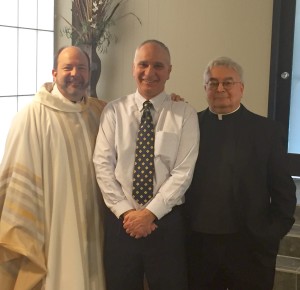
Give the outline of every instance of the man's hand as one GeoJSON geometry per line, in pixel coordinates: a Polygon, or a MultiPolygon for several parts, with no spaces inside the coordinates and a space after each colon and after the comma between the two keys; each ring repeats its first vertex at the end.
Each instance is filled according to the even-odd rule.
{"type": "Polygon", "coordinates": [[[136,239],[148,236],[150,234],[157,228],[157,226],[154,222],[154,221],[156,217],[152,212],[147,209],[143,209],[141,210],[131,210],[125,213],[124,214],[123,227],[130,236],[136,238],[136,239]]]}
{"type": "Polygon", "coordinates": [[[170,93],[172,94],[169,96],[171,96],[171,100],[176,102],[183,101],[184,101],[184,97],[183,99],[181,96],[174,93],[170,93]]]}

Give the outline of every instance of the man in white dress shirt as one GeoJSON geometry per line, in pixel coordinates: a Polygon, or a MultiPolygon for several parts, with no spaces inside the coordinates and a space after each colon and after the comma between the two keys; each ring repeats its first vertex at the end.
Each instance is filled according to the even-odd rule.
{"type": "Polygon", "coordinates": [[[108,290],[138,290],[142,289],[144,274],[151,290],[160,289],[182,290],[187,289],[185,244],[185,231],[182,213],[182,206],[185,192],[189,186],[192,178],[199,145],[199,131],[196,112],[190,105],[184,102],[173,102],[170,97],[165,91],[165,83],[169,78],[172,67],[168,48],[158,40],[146,40],[136,50],[133,65],[133,73],[137,86],[136,92],[113,101],[108,104],[102,113],[95,151],[94,158],[97,180],[108,208],[106,218],[104,254],[106,277],[108,290]],[[143,111],[143,103],[148,100],[153,106],[151,111],[155,134],[154,157],[153,196],[146,204],[139,204],[133,197],[133,174],[135,158],[136,141],[141,118],[143,111]]]}

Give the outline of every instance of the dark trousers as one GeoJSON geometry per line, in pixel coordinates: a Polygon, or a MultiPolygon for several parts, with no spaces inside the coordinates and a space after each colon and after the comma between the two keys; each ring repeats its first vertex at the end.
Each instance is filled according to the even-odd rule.
{"type": "Polygon", "coordinates": [[[189,290],[196,290],[272,290],[274,281],[275,265],[276,257],[273,257],[274,265],[265,266],[260,260],[262,253],[257,253],[257,245],[253,246],[251,239],[244,234],[237,234],[215,235],[192,232],[189,238],[188,246],[189,266],[189,290]]]}
{"type": "Polygon", "coordinates": [[[122,221],[117,219],[110,211],[107,211],[105,226],[104,263],[106,276],[107,290],[142,290],[144,275],[146,276],[150,290],[187,290],[187,268],[185,246],[185,231],[182,213],[182,208],[178,206],[160,220],[155,222],[159,227],[146,238],[136,239],[129,236],[124,230],[122,221]]]}

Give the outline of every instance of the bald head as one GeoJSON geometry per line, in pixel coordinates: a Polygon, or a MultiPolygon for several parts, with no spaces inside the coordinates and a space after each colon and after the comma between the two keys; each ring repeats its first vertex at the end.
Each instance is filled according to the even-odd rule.
{"type": "Polygon", "coordinates": [[[141,43],[136,49],[134,57],[134,63],[136,62],[137,56],[140,49],[144,46],[149,44],[151,45],[160,47],[165,53],[166,54],[166,58],[170,66],[171,62],[170,52],[168,48],[165,44],[160,41],[153,39],[149,39],[151,40],[147,40],[141,43]]]}
{"type": "Polygon", "coordinates": [[[75,46],[63,46],[65,47],[61,47],[57,52],[54,57],[53,69],[57,70],[58,60],[60,55],[63,51],[67,49],[68,50],[77,50],[84,54],[88,62],[88,67],[90,70],[90,59],[87,53],[79,47],[75,46]]]}
{"type": "Polygon", "coordinates": [[[69,46],[59,50],[55,59],[54,66],[52,73],[54,81],[62,95],[68,99],[73,102],[77,102],[81,101],[84,96],[86,96],[89,83],[90,76],[89,63],[89,58],[83,50],[78,47],[73,46],[69,46]]]}
{"type": "Polygon", "coordinates": [[[166,81],[169,79],[170,74],[172,67],[170,63],[170,54],[168,48],[162,43],[156,40],[149,40],[142,43],[136,50],[133,65],[133,75],[135,79],[139,92],[144,98],[149,100],[164,91],[166,81]]]}

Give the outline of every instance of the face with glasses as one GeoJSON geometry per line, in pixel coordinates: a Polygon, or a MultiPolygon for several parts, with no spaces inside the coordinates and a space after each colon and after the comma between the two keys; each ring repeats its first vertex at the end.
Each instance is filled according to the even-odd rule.
{"type": "Polygon", "coordinates": [[[234,111],[239,107],[243,93],[244,87],[237,72],[229,67],[221,66],[214,66],[210,71],[210,73],[207,77],[204,87],[207,95],[207,100],[211,111],[212,111],[218,114],[225,114],[230,113],[234,111]]]}

